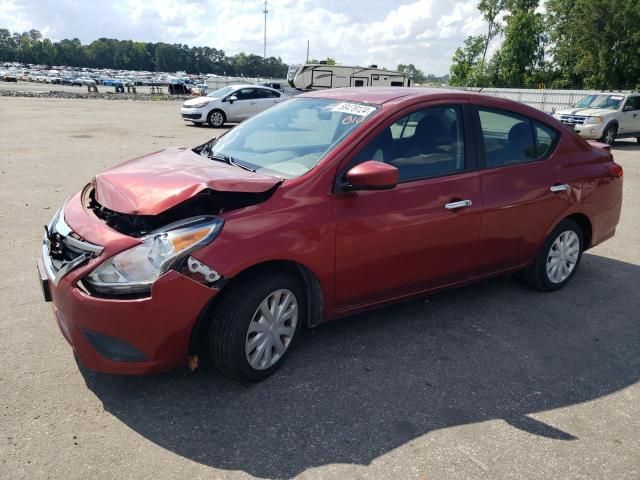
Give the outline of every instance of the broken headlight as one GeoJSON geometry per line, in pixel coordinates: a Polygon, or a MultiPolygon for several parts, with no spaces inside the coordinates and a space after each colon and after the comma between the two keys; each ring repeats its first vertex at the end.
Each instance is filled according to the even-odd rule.
{"type": "Polygon", "coordinates": [[[108,259],[91,272],[86,278],[86,282],[97,292],[108,294],[136,294],[149,292],[154,281],[174,266],[187,255],[213,241],[222,228],[223,221],[217,217],[204,216],[177,222],[147,235],[141,239],[142,243],[120,253],[108,259]]]}

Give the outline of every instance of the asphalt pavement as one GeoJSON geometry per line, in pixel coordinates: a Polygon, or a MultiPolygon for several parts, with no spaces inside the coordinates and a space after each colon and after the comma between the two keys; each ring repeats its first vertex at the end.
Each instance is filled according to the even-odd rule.
{"type": "Polygon", "coordinates": [[[283,369],[266,381],[252,386],[240,385],[207,368],[194,374],[185,368],[156,376],[124,377],[93,373],[78,365],[41,296],[34,267],[43,227],[66,197],[86,183],[97,172],[126,159],[170,145],[196,145],[220,133],[214,129],[186,126],[179,118],[179,103],[12,98],[0,98],[0,327],[0,477],[10,479],[165,479],[279,478],[330,479],[640,479],[640,144],[624,140],[614,147],[615,159],[625,167],[623,214],[616,237],[585,254],[580,270],[568,287],[557,293],[538,293],[511,277],[499,278],[326,324],[304,334],[283,369]]]}

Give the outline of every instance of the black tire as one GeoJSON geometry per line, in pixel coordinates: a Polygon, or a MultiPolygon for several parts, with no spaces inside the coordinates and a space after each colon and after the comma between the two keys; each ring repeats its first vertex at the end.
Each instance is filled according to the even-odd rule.
{"type": "Polygon", "coordinates": [[[225,290],[221,302],[215,310],[209,331],[209,351],[213,365],[223,374],[242,382],[252,383],[264,380],[280,368],[287,358],[303,324],[306,320],[306,299],[303,290],[295,278],[285,273],[264,271],[248,277],[238,279],[225,290]],[[262,302],[275,292],[284,289],[290,291],[294,296],[297,303],[298,313],[294,333],[284,352],[274,364],[267,368],[257,369],[250,364],[245,348],[250,325],[262,302]]]}
{"type": "Polygon", "coordinates": [[[618,131],[617,125],[611,124],[606,127],[600,140],[601,142],[609,144],[610,146],[614,145],[617,135],[617,129],[618,131]]]}
{"type": "Polygon", "coordinates": [[[574,221],[569,219],[565,219],[557,225],[545,241],[540,251],[531,265],[523,272],[523,276],[526,282],[532,287],[542,291],[555,291],[564,287],[571,279],[575,274],[580,264],[584,247],[584,235],[579,225],[574,221]],[[568,231],[572,231],[576,234],[579,241],[579,250],[576,263],[569,275],[562,282],[555,282],[551,280],[547,271],[547,264],[554,243],[563,233],[568,231]]]}
{"type": "Polygon", "coordinates": [[[207,122],[210,127],[217,128],[223,127],[226,121],[226,117],[223,111],[215,109],[208,113],[207,118],[207,122]]]}

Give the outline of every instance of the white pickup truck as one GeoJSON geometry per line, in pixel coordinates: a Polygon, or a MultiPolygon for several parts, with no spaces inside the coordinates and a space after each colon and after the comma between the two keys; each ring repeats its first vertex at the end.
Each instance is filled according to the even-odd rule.
{"type": "Polygon", "coordinates": [[[555,112],[553,116],[585,138],[599,140],[612,146],[617,138],[636,138],[640,144],[640,93],[623,93],[605,92],[597,94],[591,94],[584,97],[572,108],[555,112]]]}

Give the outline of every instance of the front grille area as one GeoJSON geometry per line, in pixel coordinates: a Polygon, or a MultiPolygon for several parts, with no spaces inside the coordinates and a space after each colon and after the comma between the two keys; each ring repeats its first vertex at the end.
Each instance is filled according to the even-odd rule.
{"type": "Polygon", "coordinates": [[[572,115],[561,115],[560,121],[563,123],[570,125],[583,125],[586,119],[586,117],[584,116],[572,115]]]}
{"type": "Polygon", "coordinates": [[[45,234],[43,239],[42,254],[45,267],[48,275],[55,285],[68,273],[102,252],[103,248],[82,239],[75,233],[71,229],[66,223],[64,219],[64,212],[62,208],[54,217],[50,224],[45,227],[45,234]]]}

